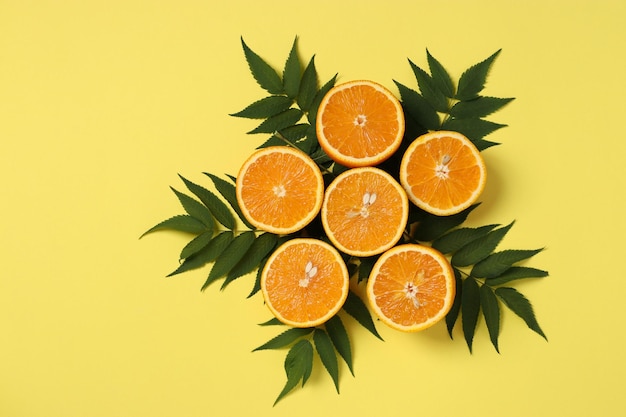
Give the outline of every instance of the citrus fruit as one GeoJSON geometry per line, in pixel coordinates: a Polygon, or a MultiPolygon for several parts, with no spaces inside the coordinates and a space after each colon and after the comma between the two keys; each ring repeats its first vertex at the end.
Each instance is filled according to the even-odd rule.
{"type": "Polygon", "coordinates": [[[403,244],[394,247],[381,255],[374,265],[369,277],[367,285],[367,296],[371,306],[381,320],[391,327],[400,330],[410,332],[426,329],[445,317],[452,305],[455,294],[455,282],[453,270],[445,257],[433,248],[416,244],[403,244]]]}
{"type": "Polygon", "coordinates": [[[346,254],[363,257],[379,254],[396,244],[402,236],[408,220],[408,199],[401,185],[387,172],[375,167],[361,167],[347,170],[340,174],[328,185],[322,206],[321,217],[323,227],[328,237],[337,248],[346,254]]]}
{"type": "Polygon", "coordinates": [[[432,214],[443,216],[455,214],[467,208],[475,202],[483,190],[486,182],[486,170],[484,162],[477,148],[470,140],[460,133],[449,131],[435,131],[423,135],[414,140],[408,147],[403,156],[400,166],[400,181],[407,193],[410,200],[419,207],[432,214]]]}
{"type": "Polygon", "coordinates": [[[390,91],[381,85],[371,81],[358,80],[345,83],[335,86],[324,96],[319,106],[316,121],[316,129],[319,142],[324,151],[334,160],[348,167],[367,166],[376,165],[391,156],[400,146],[404,132],[404,116],[400,102],[390,91]]]}
{"type": "Polygon", "coordinates": [[[313,327],[324,323],[339,311],[347,298],[349,285],[349,275],[346,265],[338,251],[328,243],[312,238],[298,238],[290,240],[278,247],[269,258],[262,271],[261,278],[261,288],[266,304],[277,319],[286,324],[296,327],[313,327]]]}
{"type": "Polygon", "coordinates": [[[311,158],[300,150],[286,146],[273,146],[257,150],[245,161],[240,170],[236,182],[236,197],[244,217],[254,226],[263,230],[278,234],[289,234],[301,229],[313,220],[319,212],[323,198],[324,186],[322,175],[319,168],[311,158]]]}

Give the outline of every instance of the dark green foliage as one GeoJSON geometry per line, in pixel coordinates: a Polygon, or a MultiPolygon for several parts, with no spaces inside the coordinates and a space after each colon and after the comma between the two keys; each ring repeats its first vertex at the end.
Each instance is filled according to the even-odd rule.
{"type": "MultiPolygon", "coordinates": [[[[473,348],[476,332],[483,318],[492,344],[498,353],[502,309],[507,308],[521,318],[531,330],[546,338],[538,323],[531,302],[516,289],[507,286],[521,279],[547,277],[548,271],[519,265],[543,250],[495,250],[513,225],[490,224],[478,227],[462,226],[477,204],[459,213],[451,216],[436,216],[410,205],[408,227],[401,242],[429,244],[447,257],[453,268],[457,293],[445,321],[450,338],[458,322],[470,352],[473,348]]],[[[141,237],[157,231],[168,230],[190,234],[191,238],[180,252],[178,266],[168,277],[213,264],[201,290],[223,277],[222,290],[234,280],[250,275],[253,285],[248,297],[256,295],[261,289],[261,275],[270,255],[284,242],[297,236],[310,236],[328,241],[318,218],[300,233],[281,236],[259,230],[252,226],[243,215],[236,198],[236,178],[227,174],[226,179],[206,172],[216,192],[180,177],[191,195],[172,189],[186,213],[168,218],[146,231],[141,237]]],[[[264,92],[259,99],[230,115],[255,122],[248,134],[266,135],[262,142],[251,147],[294,146],[305,152],[319,165],[327,182],[348,168],[335,163],[319,146],[315,126],[319,105],[326,94],[336,83],[337,73],[321,86],[313,55],[308,61],[300,58],[296,36],[280,73],[241,39],[244,56],[253,77],[264,92]]],[[[405,149],[418,136],[431,130],[452,130],[464,133],[481,151],[498,144],[484,138],[506,126],[485,119],[511,102],[514,98],[499,98],[483,94],[487,77],[500,50],[464,71],[456,83],[441,63],[426,49],[427,72],[412,60],[408,61],[415,79],[412,86],[393,80],[398,89],[405,118],[405,134],[400,150],[381,166],[397,179],[400,160],[405,149]]],[[[311,375],[316,353],[339,393],[340,366],[343,362],[354,376],[352,348],[349,332],[340,315],[348,315],[376,337],[382,340],[368,307],[355,292],[350,291],[341,312],[316,328],[288,328],[253,351],[287,350],[284,365],[287,381],[276,399],[275,404],[302,382],[306,383],[311,375]]],[[[378,256],[360,258],[344,257],[356,284],[366,282],[378,256]]],[[[260,326],[285,326],[273,317],[260,326]]]]}

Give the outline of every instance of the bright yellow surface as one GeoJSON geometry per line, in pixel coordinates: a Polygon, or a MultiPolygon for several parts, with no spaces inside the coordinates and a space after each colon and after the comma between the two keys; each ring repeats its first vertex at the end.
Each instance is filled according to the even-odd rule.
{"type": "Polygon", "coordinates": [[[419,415],[455,416],[623,416],[623,380],[626,375],[623,246],[626,229],[624,107],[626,63],[625,1],[351,1],[281,2],[241,1],[41,1],[1,0],[0,5],[0,147],[2,270],[0,277],[0,417],[219,416],[419,415]],[[513,314],[504,314],[500,356],[491,347],[484,322],[479,325],[473,355],[469,354],[459,331],[451,342],[442,323],[420,334],[399,334],[379,324],[383,343],[350,321],[356,378],[342,365],[339,396],[319,362],[309,382],[272,408],[272,402],[284,384],[283,351],[249,352],[278,332],[255,325],[271,317],[259,296],[246,300],[253,279],[243,277],[221,293],[217,284],[200,293],[206,270],[165,278],[177,265],[177,254],[187,238],[167,232],[137,240],[140,234],[157,222],[182,211],[168,185],[183,189],[177,173],[208,186],[202,171],[233,174],[261,138],[245,135],[255,123],[227,116],[263,95],[249,74],[240,45],[240,35],[257,52],[280,68],[297,33],[303,58],[316,54],[317,69],[324,81],[338,71],[341,81],[360,78],[373,79],[396,91],[392,79],[415,86],[407,58],[424,67],[426,47],[458,78],[462,70],[502,47],[485,92],[518,99],[490,119],[510,125],[489,137],[504,144],[484,152],[490,176],[481,207],[470,219],[476,224],[517,222],[503,243],[506,248],[547,247],[528,264],[549,270],[551,277],[521,283],[516,287],[531,299],[549,342],[535,335],[513,314]]]}

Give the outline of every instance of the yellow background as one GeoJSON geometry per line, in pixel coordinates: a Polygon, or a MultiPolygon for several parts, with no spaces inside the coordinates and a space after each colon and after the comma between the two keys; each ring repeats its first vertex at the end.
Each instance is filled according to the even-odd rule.
{"type": "Polygon", "coordinates": [[[624,106],[626,63],[625,1],[312,1],[52,1],[0,0],[0,237],[0,417],[223,416],[410,415],[624,416],[625,340],[623,238],[626,234],[624,106]],[[255,325],[270,317],[259,296],[246,300],[253,279],[246,276],[221,293],[218,284],[200,293],[207,269],[165,279],[177,264],[177,253],[188,238],[168,232],[137,239],[144,230],[182,210],[168,186],[183,189],[177,173],[209,187],[204,171],[235,174],[244,157],[264,138],[245,135],[255,123],[227,116],[264,95],[247,70],[239,39],[280,69],[297,34],[303,59],[315,54],[318,71],[324,81],[338,71],[340,81],[369,77],[395,90],[393,79],[415,87],[407,58],[426,68],[426,47],[457,77],[468,66],[503,48],[493,67],[485,93],[517,99],[490,119],[510,125],[487,138],[504,143],[483,153],[491,173],[481,206],[470,218],[470,224],[517,222],[502,243],[503,249],[547,247],[527,265],[550,270],[547,279],[521,281],[516,287],[531,300],[549,342],[527,329],[514,314],[504,313],[499,355],[491,347],[484,322],[479,323],[473,354],[469,354],[458,328],[451,342],[442,323],[420,334],[402,335],[378,324],[384,343],[350,321],[356,378],[342,364],[339,396],[318,360],[311,380],[272,409],[272,402],[286,381],[282,367],[285,351],[250,352],[279,331],[255,325]]]}

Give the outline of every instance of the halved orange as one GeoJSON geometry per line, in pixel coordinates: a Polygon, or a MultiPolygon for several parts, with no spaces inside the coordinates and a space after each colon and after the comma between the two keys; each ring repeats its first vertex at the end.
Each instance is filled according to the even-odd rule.
{"type": "Polygon", "coordinates": [[[400,146],[404,133],[405,123],[403,111],[399,100],[387,89],[381,85],[371,81],[359,80],[345,83],[335,86],[324,96],[318,109],[316,124],[318,140],[324,151],[335,161],[349,167],[371,166],[379,164],[391,156],[400,146]]]}
{"type": "Polygon", "coordinates": [[[324,183],[320,169],[310,157],[300,150],[286,146],[273,146],[258,150],[251,155],[242,166],[236,180],[236,196],[243,215],[252,225],[262,230],[278,234],[288,234],[300,230],[313,220],[319,212],[322,202],[324,190],[324,183]]]}
{"type": "Polygon", "coordinates": [[[403,156],[400,167],[400,181],[407,193],[410,200],[419,207],[428,212],[436,215],[445,216],[458,213],[475,203],[485,187],[486,179],[486,169],[483,159],[475,145],[466,137],[460,133],[449,131],[435,131],[420,136],[410,144],[403,156]]]}
{"type": "Polygon", "coordinates": [[[349,273],[341,255],[333,246],[320,240],[311,238],[297,238],[288,241],[277,248],[269,258],[262,271],[261,280],[261,288],[266,304],[277,319],[286,324],[296,327],[313,327],[324,323],[339,311],[347,298],[349,287],[349,273]]]}
{"type": "Polygon", "coordinates": [[[337,248],[346,254],[363,257],[379,254],[396,244],[402,236],[408,220],[408,199],[401,185],[387,172],[375,167],[362,167],[346,170],[328,185],[322,206],[321,217],[324,229],[328,237],[337,248]]]}
{"type": "Polygon", "coordinates": [[[436,250],[428,246],[413,244],[403,244],[395,247],[382,254],[374,265],[369,277],[367,285],[367,297],[372,308],[381,320],[391,327],[403,331],[412,332],[425,329],[433,325],[443,318],[449,311],[453,303],[455,295],[455,282],[453,270],[446,258],[436,250]]]}

